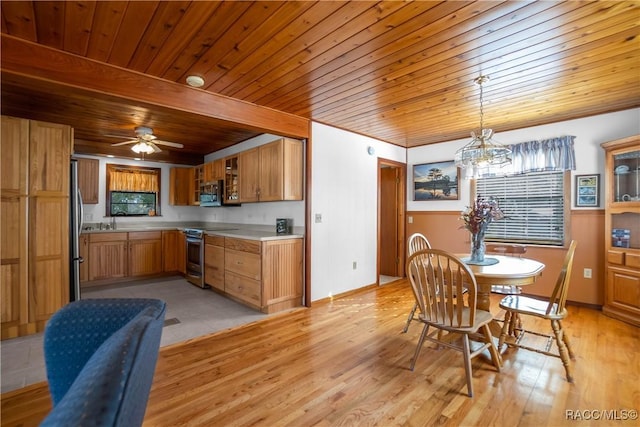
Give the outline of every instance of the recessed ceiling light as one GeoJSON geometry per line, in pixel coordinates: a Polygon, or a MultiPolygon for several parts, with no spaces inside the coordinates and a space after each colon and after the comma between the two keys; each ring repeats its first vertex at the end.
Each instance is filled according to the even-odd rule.
{"type": "Polygon", "coordinates": [[[205,82],[203,78],[199,76],[195,75],[189,75],[191,76],[187,76],[186,81],[189,86],[196,87],[201,87],[203,86],[205,82]]]}

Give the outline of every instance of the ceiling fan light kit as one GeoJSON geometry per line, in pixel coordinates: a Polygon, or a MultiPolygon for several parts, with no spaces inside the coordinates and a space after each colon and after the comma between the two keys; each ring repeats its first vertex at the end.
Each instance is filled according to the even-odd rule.
{"type": "Polygon", "coordinates": [[[136,153],[152,154],[156,150],[154,150],[153,146],[143,141],[141,141],[132,146],[131,150],[136,153]]]}
{"type": "Polygon", "coordinates": [[[153,130],[148,127],[140,126],[135,128],[136,138],[128,141],[112,144],[112,146],[119,146],[129,144],[136,144],[131,147],[132,151],[136,153],[151,154],[163,151],[157,145],[164,145],[176,148],[183,148],[183,144],[166,141],[158,140],[156,136],[153,134],[153,130]]]}
{"type": "Polygon", "coordinates": [[[471,174],[467,173],[465,177],[475,177],[482,176],[483,171],[497,166],[500,167],[511,164],[511,150],[492,140],[493,130],[484,128],[483,117],[483,93],[482,86],[490,77],[481,75],[473,81],[480,86],[480,132],[478,136],[474,131],[471,132],[472,140],[460,149],[456,151],[454,160],[456,165],[464,169],[470,169],[474,172],[471,174]]]}

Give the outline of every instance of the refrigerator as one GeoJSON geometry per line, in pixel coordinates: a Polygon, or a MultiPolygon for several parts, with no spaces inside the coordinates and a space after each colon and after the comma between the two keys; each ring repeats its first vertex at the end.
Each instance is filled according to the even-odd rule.
{"type": "Polygon", "coordinates": [[[70,233],[70,258],[70,286],[69,291],[70,301],[81,300],[80,281],[80,263],[84,262],[80,254],[79,236],[82,230],[84,214],[83,203],[81,193],[78,187],[78,161],[75,159],[71,159],[70,170],[70,225],[69,229],[70,233]]]}

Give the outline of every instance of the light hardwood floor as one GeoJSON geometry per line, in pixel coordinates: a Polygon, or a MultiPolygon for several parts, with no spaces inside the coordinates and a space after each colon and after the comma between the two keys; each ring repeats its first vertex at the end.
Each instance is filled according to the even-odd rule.
{"type": "MultiPolygon", "coordinates": [[[[578,359],[574,362],[575,384],[567,384],[560,360],[524,350],[509,349],[503,354],[504,364],[501,374],[490,365],[488,353],[473,361],[475,398],[467,398],[462,356],[454,351],[426,344],[413,373],[408,368],[421,327],[414,322],[407,334],[400,333],[413,302],[409,285],[404,281],[377,288],[370,288],[305,309],[283,314],[246,326],[162,348],[146,413],[145,426],[295,426],[378,425],[383,426],[478,425],[485,426],[638,425],[638,420],[595,420],[576,422],[566,415],[568,410],[581,418],[599,416],[623,418],[629,415],[627,411],[640,409],[640,330],[588,308],[571,306],[565,325],[578,359]]],[[[46,383],[42,383],[2,395],[2,426],[35,425],[48,413],[50,405],[46,383]]],[[[497,307],[498,296],[493,296],[492,307],[497,307]]],[[[537,320],[525,319],[529,326],[537,320]]]]}

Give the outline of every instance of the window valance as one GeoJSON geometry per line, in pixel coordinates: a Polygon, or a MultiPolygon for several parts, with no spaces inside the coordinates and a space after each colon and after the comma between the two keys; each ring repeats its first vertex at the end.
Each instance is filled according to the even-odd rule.
{"type": "Polygon", "coordinates": [[[110,173],[109,191],[124,191],[147,192],[159,192],[158,173],[154,170],[117,169],[113,168],[110,173]]]}

